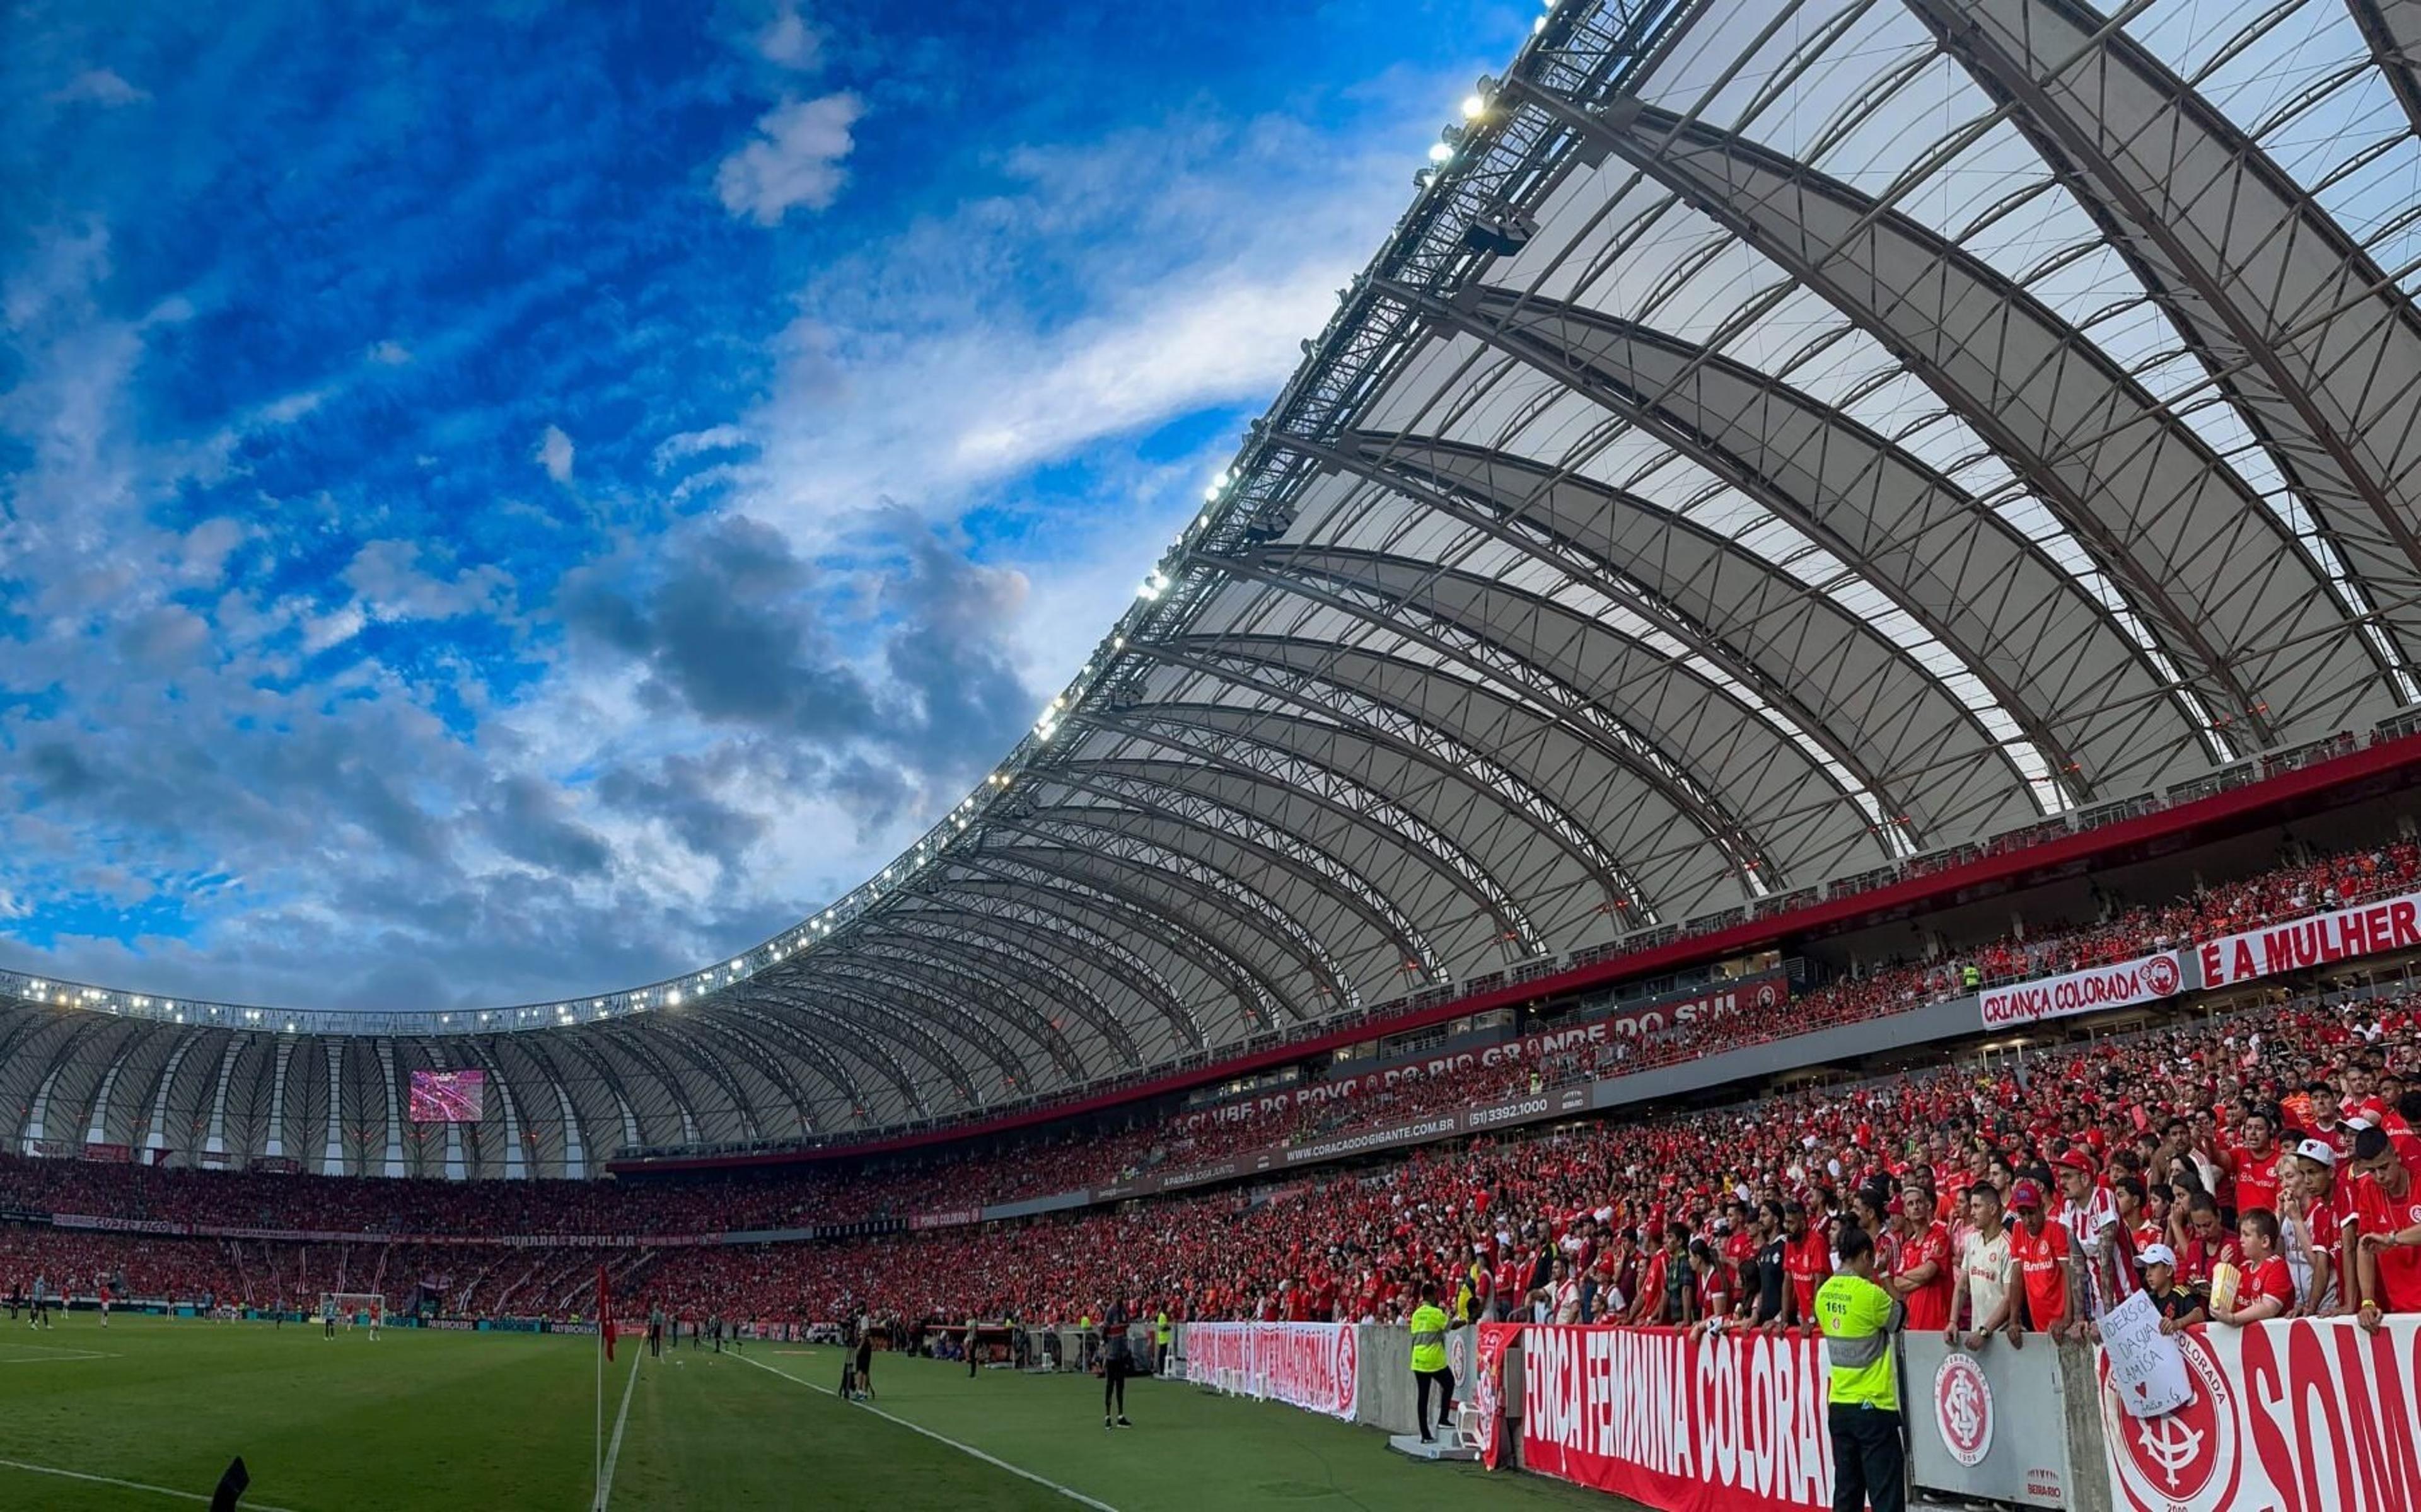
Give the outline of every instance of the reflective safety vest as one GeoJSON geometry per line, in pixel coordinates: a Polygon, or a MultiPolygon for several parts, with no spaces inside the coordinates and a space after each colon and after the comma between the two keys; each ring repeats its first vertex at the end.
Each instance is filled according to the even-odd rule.
{"type": "Polygon", "coordinates": [[[1439,1371],[1446,1368],[1445,1337],[1450,1321],[1445,1312],[1433,1303],[1425,1302],[1416,1309],[1410,1319],[1411,1357],[1412,1368],[1417,1372],[1439,1371]]]}
{"type": "Polygon", "coordinates": [[[1893,1332],[1904,1316],[1903,1306],[1880,1286],[1847,1271],[1831,1276],[1818,1290],[1815,1301],[1816,1320],[1824,1336],[1830,1370],[1830,1402],[1898,1411],[1899,1404],[1890,1346],[1893,1332]]]}
{"type": "Polygon", "coordinates": [[[1173,1338],[1173,1329],[1170,1317],[1164,1310],[1158,1314],[1156,1319],[1157,1342],[1164,1346],[1169,1345],[1173,1338]]]}

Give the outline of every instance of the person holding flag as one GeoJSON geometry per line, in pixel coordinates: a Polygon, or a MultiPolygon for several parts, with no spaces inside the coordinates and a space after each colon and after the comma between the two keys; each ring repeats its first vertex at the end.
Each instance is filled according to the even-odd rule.
{"type": "Polygon", "coordinates": [[[602,1427],[603,1366],[614,1358],[615,1336],[611,1315],[612,1302],[606,1267],[601,1262],[597,1269],[596,1312],[600,1347],[597,1356],[595,1435],[592,1462],[594,1480],[601,1503],[603,1495],[604,1457],[604,1439],[602,1427]]]}

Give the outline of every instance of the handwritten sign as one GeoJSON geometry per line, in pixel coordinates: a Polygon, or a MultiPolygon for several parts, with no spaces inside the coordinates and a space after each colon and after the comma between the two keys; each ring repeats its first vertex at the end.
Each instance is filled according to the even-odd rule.
{"type": "Polygon", "coordinates": [[[2138,1291],[2110,1310],[2101,1320],[2102,1346],[2108,1362],[2107,1384],[2132,1418],[2153,1418],[2175,1411],[2193,1399],[2194,1391],[2182,1352],[2176,1339],[2159,1333],[2160,1316],[2148,1292],[2138,1291]]]}

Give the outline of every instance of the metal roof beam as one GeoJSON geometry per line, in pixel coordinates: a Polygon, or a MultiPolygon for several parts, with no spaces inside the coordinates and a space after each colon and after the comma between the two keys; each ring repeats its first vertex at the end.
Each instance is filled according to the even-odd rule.
{"type": "Polygon", "coordinates": [[[2421,392],[2410,379],[2421,366],[2421,313],[2345,229],[2237,126],[2105,17],[2075,0],[1906,0],[1913,11],[2012,118],[2132,268],[2197,357],[2212,371],[2290,485],[2303,493],[2376,605],[2408,639],[2421,625],[2421,392]]]}
{"type": "Polygon", "coordinates": [[[1102,815],[1128,811],[1203,834],[1223,843],[1249,848],[1304,877],[1314,885],[1338,890],[1353,909],[1398,946],[1405,961],[1431,985],[1447,979],[1426,932],[1361,873],[1324,850],[1285,832],[1255,814],[1148,773],[1102,772],[1097,766],[1081,772],[1060,769],[1039,780],[1108,800],[1115,807],[1101,809],[1102,815]]]}

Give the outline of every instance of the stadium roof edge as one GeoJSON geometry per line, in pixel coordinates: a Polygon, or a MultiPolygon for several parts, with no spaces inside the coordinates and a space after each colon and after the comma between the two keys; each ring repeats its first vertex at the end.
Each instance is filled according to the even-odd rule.
{"type": "Polygon", "coordinates": [[[2332,803],[2361,796],[2363,787],[2421,786],[2421,733],[2383,740],[2349,754],[2101,828],[1989,856],[1708,935],[1692,937],[1405,1014],[1361,1021],[1325,1035],[1056,1105],[1031,1108],[964,1124],[850,1143],[756,1153],[618,1158],[606,1162],[615,1174],[650,1174],[861,1158],[1024,1130],[1287,1065],[1346,1046],[1625,979],[1644,977],[1860,926],[1962,893],[1983,896],[2021,888],[2080,861],[2121,855],[2157,841],[2269,823],[2320,800],[2332,803]]]}

